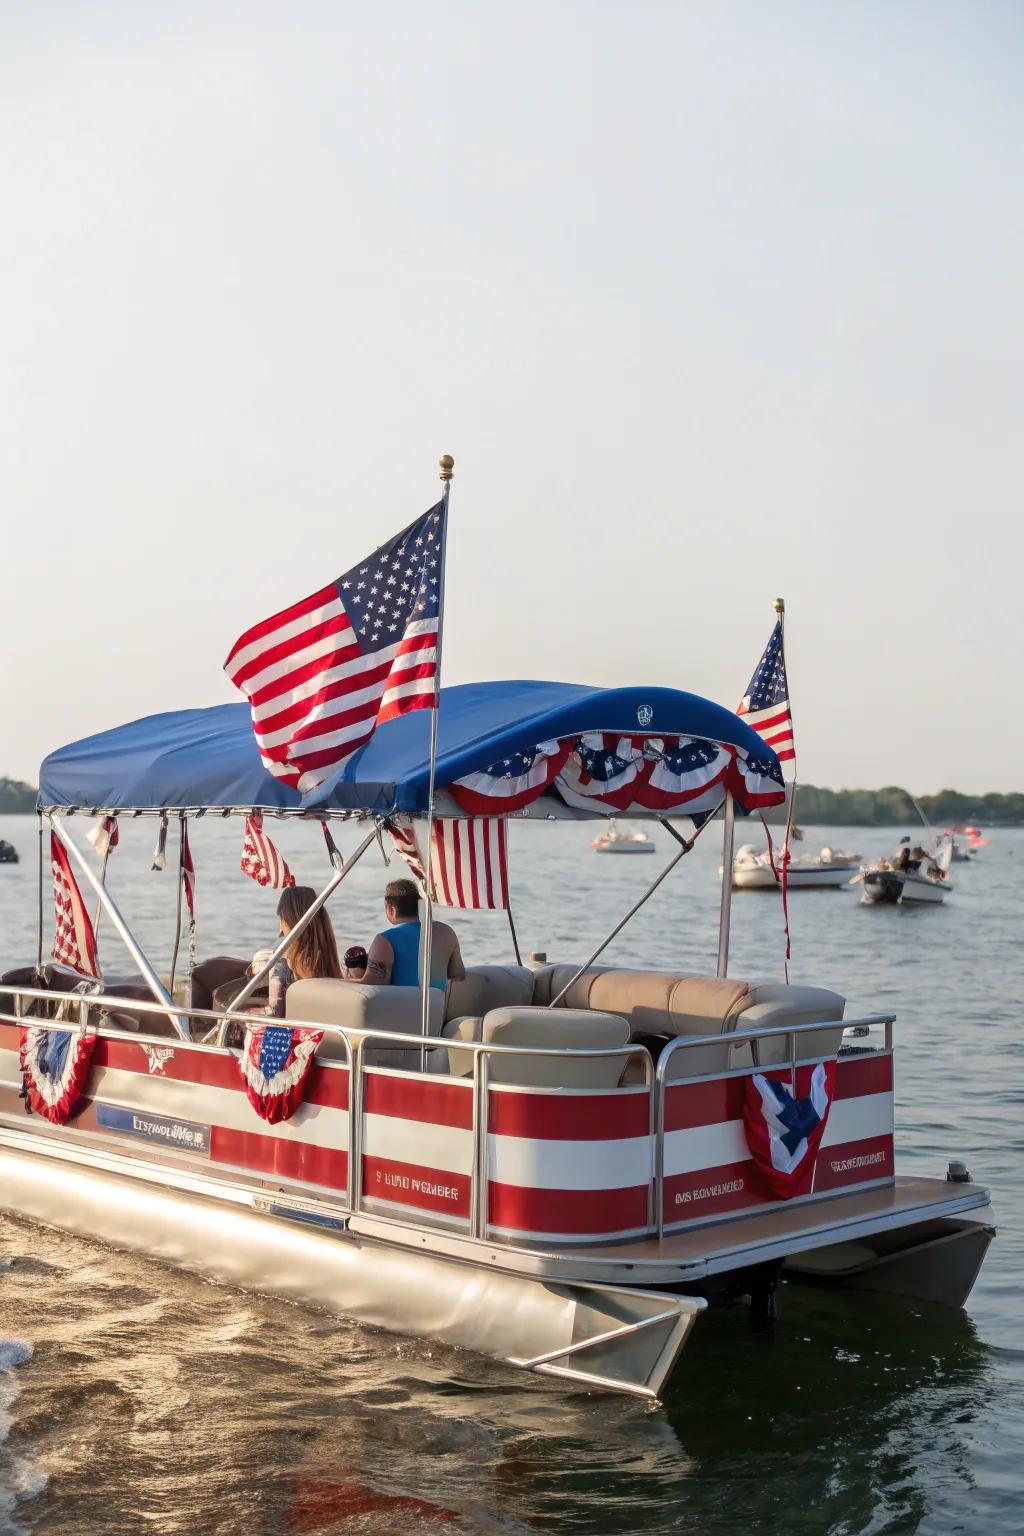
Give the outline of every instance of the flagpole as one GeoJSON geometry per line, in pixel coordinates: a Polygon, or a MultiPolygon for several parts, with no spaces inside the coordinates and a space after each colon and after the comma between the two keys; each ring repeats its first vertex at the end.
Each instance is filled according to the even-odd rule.
{"type": "MultiPolygon", "coordinates": [[[[429,1035],[429,1008],[431,979],[433,907],[431,872],[431,856],[434,810],[438,726],[441,672],[447,542],[447,516],[454,459],[447,453],[439,459],[439,477],[443,485],[442,502],[444,515],[442,525],[442,543],[436,647],[434,702],[431,715],[427,821],[425,857],[425,919],[422,936],[422,1000],[421,1033],[424,1039],[429,1035]]],[[[421,1050],[421,1071],[425,1064],[425,1046],[421,1050]]]]}
{"type": "MultiPolygon", "coordinates": [[[[786,945],[784,967],[785,981],[789,982],[789,961],[791,957],[791,940],[788,909],[788,869],[791,855],[790,850],[791,834],[795,816],[795,804],[797,784],[796,760],[794,755],[794,767],[782,853],[782,864],[781,887],[786,945]]],[[[780,629],[780,652],[786,677],[787,704],[790,718],[790,729],[794,734],[795,744],[795,723],[793,717],[792,696],[785,650],[785,600],[780,597],[773,602],[780,629]]]]}

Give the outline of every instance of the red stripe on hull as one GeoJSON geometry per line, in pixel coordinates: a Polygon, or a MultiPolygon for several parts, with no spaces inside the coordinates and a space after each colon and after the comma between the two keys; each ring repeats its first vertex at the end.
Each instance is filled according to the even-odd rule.
{"type": "Polygon", "coordinates": [[[773,1201],[757,1187],[755,1165],[752,1159],[740,1162],[666,1177],[664,1187],[664,1217],[667,1225],[771,1203],[782,1205],[783,1201],[773,1201]]]}
{"type": "MultiPolygon", "coordinates": [[[[668,1087],[665,1096],[665,1132],[717,1124],[742,1118],[746,1078],[736,1077],[668,1087]]],[[[835,1100],[846,1100],[866,1095],[891,1091],[893,1082],[892,1055],[839,1058],[836,1065],[835,1100]]],[[[788,1067],[768,1069],[764,1075],[785,1084],[789,1077],[788,1067]]]]}
{"type": "MultiPolygon", "coordinates": [[[[244,1092],[245,1085],[237,1057],[176,1048],[169,1040],[166,1046],[175,1053],[159,1063],[159,1070],[151,1075],[208,1087],[244,1092]]],[[[332,1108],[348,1109],[348,1070],[343,1066],[315,1064],[307,1082],[304,1102],[332,1108]]],[[[107,1038],[97,1042],[94,1064],[146,1076],[150,1072],[149,1060],[140,1043],[129,1038],[116,1040],[107,1038]]]]}
{"type": "Polygon", "coordinates": [[[894,1176],[893,1138],[891,1134],[819,1149],[813,1187],[815,1193],[894,1176]]]}
{"type": "Polygon", "coordinates": [[[645,1228],[647,1224],[647,1185],[611,1190],[564,1190],[531,1188],[492,1182],[489,1186],[489,1221],[492,1226],[529,1233],[582,1234],[605,1235],[645,1228]]]}
{"type": "Polygon", "coordinates": [[[364,1112],[468,1130],[472,1128],[472,1087],[434,1081],[418,1075],[407,1079],[376,1075],[369,1071],[365,1078],[364,1112]]]}
{"type": "Polygon", "coordinates": [[[344,1191],[347,1184],[347,1151],[313,1145],[213,1126],[211,1130],[211,1160],[218,1163],[227,1163],[266,1175],[315,1184],[344,1191]]]}
{"type": "Polygon", "coordinates": [[[649,1132],[649,1096],[645,1094],[614,1095],[604,1094],[562,1096],[497,1091],[491,1090],[488,1129],[491,1134],[545,1140],[590,1140],[601,1141],[646,1136],[649,1132]]]}
{"type": "Polygon", "coordinates": [[[470,1176],[434,1170],[400,1161],[370,1156],[363,1156],[363,1189],[365,1198],[468,1218],[470,1208],[470,1176]]]}

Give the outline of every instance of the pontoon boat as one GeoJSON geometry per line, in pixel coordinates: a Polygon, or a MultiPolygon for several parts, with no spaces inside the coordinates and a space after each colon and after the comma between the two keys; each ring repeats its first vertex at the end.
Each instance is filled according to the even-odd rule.
{"type": "MultiPolygon", "coordinates": [[[[960,1307],[968,1296],[992,1235],[988,1193],[959,1167],[935,1177],[897,1175],[894,1159],[894,1020],[888,1012],[849,1021],[839,992],[727,974],[731,882],[723,882],[717,966],[695,977],[684,963],[644,971],[597,963],[604,949],[534,971],[517,963],[470,965],[465,980],[432,992],[428,1034],[422,1034],[420,989],[305,979],[288,988],[286,1025],[315,1028],[302,1101],[290,1116],[271,1124],[250,1102],[243,1050],[224,1043],[259,975],[223,1010],[193,1008],[181,988],[169,993],[74,835],[85,817],[150,818],[248,814],[357,822],[364,838],[344,866],[325,869],[325,900],[378,838],[422,823],[429,793],[428,711],[386,722],[335,779],[305,798],[262,770],[245,704],[151,717],[68,746],[43,763],[40,781],[40,881],[58,848],[104,909],[104,945],[123,939],[136,973],[130,983],[85,980],[43,963],[42,921],[38,967],[5,979],[0,1000],[0,1208],[206,1274],[581,1384],[656,1397],[707,1303],[747,1295],[768,1314],[779,1274],[960,1307]],[[70,1111],[27,1093],[27,1072],[42,1059],[76,1063],[70,1111]]],[[[458,783],[504,757],[562,743],[555,772],[515,814],[533,823],[608,814],[581,781],[578,744],[588,732],[621,733],[635,757],[637,797],[624,814],[660,821],[676,847],[648,896],[693,846],[667,818],[689,814],[724,827],[723,865],[732,868],[734,815],[781,799],[778,760],[734,713],[691,695],[659,688],[610,690],[545,683],[495,683],[442,689],[438,726],[436,815],[459,818],[458,783]],[[666,741],[677,766],[693,744],[692,771],[664,769],[666,741]]]]}

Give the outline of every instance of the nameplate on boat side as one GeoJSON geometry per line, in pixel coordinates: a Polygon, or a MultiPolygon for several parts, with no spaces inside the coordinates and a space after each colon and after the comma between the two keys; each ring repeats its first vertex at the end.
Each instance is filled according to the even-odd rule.
{"type": "Polygon", "coordinates": [[[101,1128],[159,1143],[178,1149],[206,1155],[210,1154],[211,1130],[209,1126],[102,1103],[96,1103],[96,1122],[101,1128]]]}

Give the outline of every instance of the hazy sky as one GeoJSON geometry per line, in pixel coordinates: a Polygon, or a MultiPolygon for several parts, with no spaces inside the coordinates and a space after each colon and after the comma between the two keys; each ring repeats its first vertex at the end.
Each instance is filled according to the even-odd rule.
{"type": "Polygon", "coordinates": [[[1020,445],[1024,340],[1024,7],[1018,0],[608,3],[165,3],[28,5],[0,2],[0,476],[5,664],[0,675],[0,771],[34,780],[41,755],[61,742],[149,712],[233,698],[221,661],[240,630],[340,573],[435,500],[437,455],[455,454],[444,679],[514,676],[682,686],[735,705],[770,632],[772,598],[784,594],[801,778],[824,784],[1019,789],[1022,561],[1020,445]]]}

